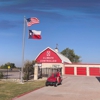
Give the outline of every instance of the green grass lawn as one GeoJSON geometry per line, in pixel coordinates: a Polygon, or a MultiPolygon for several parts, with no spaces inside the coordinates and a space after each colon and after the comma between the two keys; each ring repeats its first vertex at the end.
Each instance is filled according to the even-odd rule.
{"type": "Polygon", "coordinates": [[[44,86],[45,85],[45,81],[43,80],[39,80],[35,81],[30,81],[32,82],[28,81],[30,82],[26,82],[23,84],[19,84],[15,82],[1,81],[0,82],[0,100],[10,100],[15,97],[20,95],[21,94],[29,92],[33,90],[44,86]]]}

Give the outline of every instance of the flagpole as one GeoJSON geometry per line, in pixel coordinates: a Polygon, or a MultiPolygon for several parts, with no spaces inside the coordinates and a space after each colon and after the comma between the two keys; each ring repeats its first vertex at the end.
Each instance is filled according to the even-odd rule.
{"type": "Polygon", "coordinates": [[[26,22],[25,24],[26,20],[25,15],[24,17],[24,23],[23,34],[22,47],[22,61],[21,74],[21,83],[23,83],[23,73],[24,61],[24,53],[25,41],[25,29],[26,31],[25,26],[26,22]]]}

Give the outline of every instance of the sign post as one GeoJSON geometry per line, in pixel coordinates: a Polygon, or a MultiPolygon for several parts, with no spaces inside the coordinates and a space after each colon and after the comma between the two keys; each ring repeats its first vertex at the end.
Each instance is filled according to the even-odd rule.
{"type": "Polygon", "coordinates": [[[8,66],[7,69],[7,80],[8,78],[8,69],[10,69],[10,66],[8,66]]]}

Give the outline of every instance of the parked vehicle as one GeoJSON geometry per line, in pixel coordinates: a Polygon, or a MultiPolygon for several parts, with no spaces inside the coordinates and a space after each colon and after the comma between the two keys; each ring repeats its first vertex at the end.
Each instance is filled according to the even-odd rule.
{"type": "Polygon", "coordinates": [[[59,81],[57,81],[57,75],[53,73],[50,77],[49,76],[45,84],[47,86],[53,86],[57,87],[58,85],[62,84],[62,79],[63,78],[59,77],[59,81]]]}

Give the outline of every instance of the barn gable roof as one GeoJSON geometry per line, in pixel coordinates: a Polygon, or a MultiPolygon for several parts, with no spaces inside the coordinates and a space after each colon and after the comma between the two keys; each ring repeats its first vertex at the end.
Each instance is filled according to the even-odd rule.
{"type": "Polygon", "coordinates": [[[40,52],[36,58],[34,59],[36,60],[42,52],[43,52],[47,49],[49,49],[56,53],[58,56],[62,61],[62,63],[72,63],[68,58],[61,54],[62,53],[57,52],[51,48],[49,47],[47,47],[47,48],[40,52]]]}

